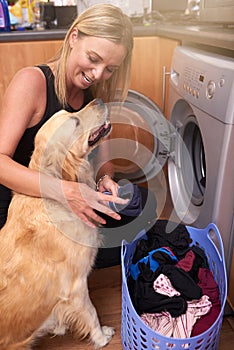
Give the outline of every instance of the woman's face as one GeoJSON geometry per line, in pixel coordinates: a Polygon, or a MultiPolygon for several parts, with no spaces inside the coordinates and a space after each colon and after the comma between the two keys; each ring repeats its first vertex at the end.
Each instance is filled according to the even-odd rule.
{"type": "Polygon", "coordinates": [[[76,29],[71,33],[70,42],[71,52],[68,58],[67,65],[67,82],[81,89],[85,89],[102,80],[108,80],[116,69],[118,69],[125,57],[126,53],[124,46],[122,44],[118,44],[103,38],[85,36],[79,37],[76,29]]]}

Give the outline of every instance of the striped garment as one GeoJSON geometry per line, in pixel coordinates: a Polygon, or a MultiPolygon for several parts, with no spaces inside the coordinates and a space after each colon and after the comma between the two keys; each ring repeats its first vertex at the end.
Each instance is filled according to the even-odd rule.
{"type": "Polygon", "coordinates": [[[167,337],[180,338],[189,338],[191,334],[193,326],[200,317],[208,313],[212,306],[208,296],[204,295],[198,300],[188,301],[187,303],[188,305],[186,313],[179,316],[175,318],[172,317],[169,312],[155,313],[154,314],[144,313],[141,316],[142,321],[148,326],[155,331],[162,335],[167,337]]]}

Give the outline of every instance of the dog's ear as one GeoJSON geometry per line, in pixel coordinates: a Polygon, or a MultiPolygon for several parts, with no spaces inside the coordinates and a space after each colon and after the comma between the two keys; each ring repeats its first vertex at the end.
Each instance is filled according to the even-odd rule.
{"type": "Polygon", "coordinates": [[[66,154],[65,158],[64,159],[60,164],[62,164],[62,178],[65,180],[72,181],[76,181],[78,180],[77,176],[77,172],[81,169],[83,162],[87,162],[84,159],[88,151],[88,142],[89,134],[88,132],[84,132],[83,134],[79,136],[73,144],[72,146],[66,154]]]}
{"type": "Polygon", "coordinates": [[[77,157],[77,155],[72,152],[68,152],[66,157],[63,163],[62,168],[62,177],[64,180],[71,181],[75,181],[75,183],[78,179],[77,176],[77,172],[78,170],[81,166],[83,160],[82,159],[77,157]]]}

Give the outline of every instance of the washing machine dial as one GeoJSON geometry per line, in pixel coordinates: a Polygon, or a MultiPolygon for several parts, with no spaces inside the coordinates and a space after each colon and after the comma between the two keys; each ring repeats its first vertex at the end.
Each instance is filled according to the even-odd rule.
{"type": "Polygon", "coordinates": [[[220,78],[219,83],[219,87],[222,88],[223,87],[225,83],[225,79],[224,78],[220,78]]]}
{"type": "Polygon", "coordinates": [[[206,96],[208,99],[212,99],[214,95],[216,87],[216,85],[214,81],[210,80],[207,85],[206,92],[206,96]]]}

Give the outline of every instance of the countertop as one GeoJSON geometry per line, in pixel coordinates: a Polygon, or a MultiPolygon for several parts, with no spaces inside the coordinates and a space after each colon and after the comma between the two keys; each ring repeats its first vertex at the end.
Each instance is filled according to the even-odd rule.
{"type": "MultiPolygon", "coordinates": [[[[189,42],[211,46],[230,50],[234,50],[234,26],[229,26],[206,24],[191,24],[181,23],[180,24],[161,22],[144,25],[134,25],[134,37],[151,36],[159,36],[189,42]]],[[[7,33],[0,32],[0,42],[13,42],[32,41],[55,40],[63,40],[66,33],[66,29],[50,29],[41,31],[31,30],[27,30],[19,32],[14,31],[7,33]]]]}

